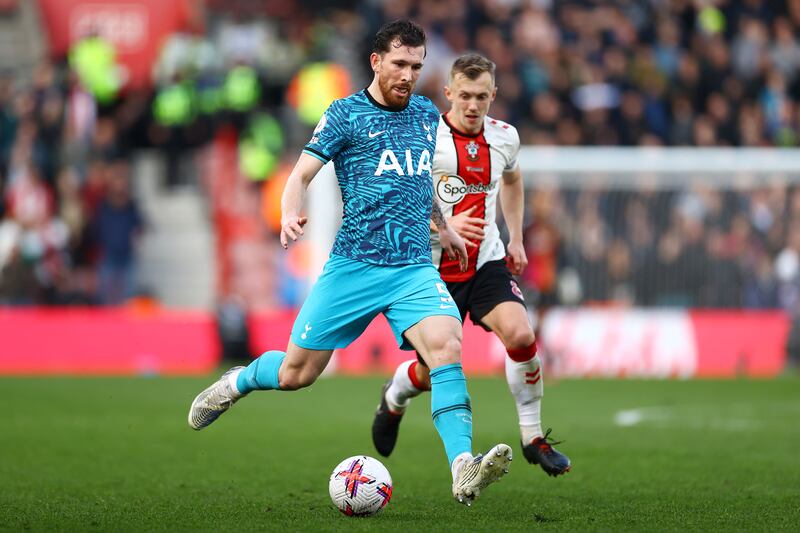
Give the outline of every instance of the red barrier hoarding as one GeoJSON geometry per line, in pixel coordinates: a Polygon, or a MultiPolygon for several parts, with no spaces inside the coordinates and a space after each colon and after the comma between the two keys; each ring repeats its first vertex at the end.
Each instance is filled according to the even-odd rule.
{"type": "MultiPolygon", "coordinates": [[[[557,309],[549,314],[543,325],[541,343],[550,375],[573,377],[633,377],[656,378],[727,377],[739,376],[770,377],[779,374],[785,366],[789,319],[781,312],[673,311],[557,309]]],[[[17,309],[0,309],[0,374],[206,374],[214,371],[220,363],[220,349],[213,316],[210,312],[189,312],[160,310],[67,308],[17,309]]],[[[386,320],[380,315],[354,343],[335,354],[332,370],[346,374],[392,373],[398,363],[414,356],[413,352],[400,351],[386,320]]],[[[502,373],[505,350],[496,337],[469,323],[464,326],[462,361],[467,375],[502,373]]],[[[284,349],[297,311],[293,310],[255,314],[250,321],[252,348],[255,353],[273,349],[284,349]]]]}
{"type": "Polygon", "coordinates": [[[653,310],[596,309],[557,309],[547,315],[541,336],[559,375],[573,377],[733,377],[739,375],[758,377],[774,376],[781,372],[786,362],[786,345],[790,324],[788,315],[777,311],[653,310]]]}
{"type": "Polygon", "coordinates": [[[786,349],[790,326],[790,321],[784,312],[741,312],[731,313],[712,311],[690,312],[694,330],[697,351],[700,355],[695,375],[706,376],[726,376],[741,375],[761,377],[770,377],[779,374],[784,368],[786,361],[786,349]]]}
{"type": "Polygon", "coordinates": [[[171,33],[184,28],[192,16],[197,3],[193,0],[133,0],[120,2],[109,0],[39,0],[41,18],[48,37],[51,55],[58,57],[64,57],[74,42],[90,33],[98,33],[114,45],[119,63],[125,68],[128,80],[125,87],[138,88],[150,86],[153,66],[159,55],[162,46],[171,33]]]}
{"type": "Polygon", "coordinates": [[[33,308],[29,309],[0,309],[0,374],[70,374],[93,375],[111,374],[124,375],[161,374],[168,375],[205,374],[215,369],[219,361],[219,353],[213,317],[207,312],[150,311],[131,308],[107,309],[72,308],[33,308]]]}

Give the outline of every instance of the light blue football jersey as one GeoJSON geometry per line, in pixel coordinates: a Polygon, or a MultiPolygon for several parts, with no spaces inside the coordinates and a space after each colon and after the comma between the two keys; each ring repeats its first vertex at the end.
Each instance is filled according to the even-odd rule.
{"type": "Polygon", "coordinates": [[[326,163],[333,160],[343,200],[343,221],[331,253],[352,259],[378,265],[399,265],[431,262],[431,249],[429,223],[433,198],[431,167],[435,149],[439,112],[428,98],[413,94],[405,108],[395,109],[378,104],[365,89],[346,98],[334,101],[322,117],[304,151],[326,163]]]}

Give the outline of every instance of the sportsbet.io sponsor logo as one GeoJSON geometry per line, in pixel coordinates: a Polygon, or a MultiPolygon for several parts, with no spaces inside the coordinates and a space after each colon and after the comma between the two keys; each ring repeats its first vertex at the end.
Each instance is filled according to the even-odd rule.
{"type": "Polygon", "coordinates": [[[327,123],[327,113],[324,113],[320,119],[313,132],[312,137],[309,144],[315,144],[319,142],[319,138],[318,134],[324,129],[327,123]]]}
{"type": "Polygon", "coordinates": [[[451,204],[457,204],[468,194],[473,194],[486,193],[490,191],[495,187],[496,183],[484,184],[471,184],[467,185],[463,178],[457,175],[444,175],[438,180],[436,190],[439,197],[444,203],[451,204]]]}

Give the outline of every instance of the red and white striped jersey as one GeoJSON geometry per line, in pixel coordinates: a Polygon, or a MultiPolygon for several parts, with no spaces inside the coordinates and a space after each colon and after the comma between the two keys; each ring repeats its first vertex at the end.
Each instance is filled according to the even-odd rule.
{"type": "Polygon", "coordinates": [[[442,280],[449,282],[469,280],[484,263],[504,258],[506,254],[496,222],[498,192],[503,172],[514,170],[518,167],[518,158],[520,143],[517,130],[510,124],[485,116],[483,130],[477,134],[469,135],[455,129],[443,115],[437,130],[437,141],[432,170],[435,196],[445,217],[453,216],[474,206],[473,217],[482,218],[488,222],[484,229],[485,236],[478,247],[467,247],[469,255],[469,265],[466,272],[460,272],[457,260],[451,260],[442,251],[437,232],[431,235],[433,264],[438,267],[442,280]]]}

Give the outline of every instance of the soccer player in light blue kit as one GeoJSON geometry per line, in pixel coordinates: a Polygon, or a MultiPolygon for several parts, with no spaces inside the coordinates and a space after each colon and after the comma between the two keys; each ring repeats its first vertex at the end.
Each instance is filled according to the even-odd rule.
{"type": "Polygon", "coordinates": [[[511,447],[499,443],[484,455],[473,456],[471,405],[461,364],[461,325],[459,312],[431,259],[430,220],[438,227],[442,249],[466,268],[467,253],[464,242],[448,224],[433,197],[431,163],[435,148],[439,112],[428,98],[412,94],[422,68],[426,50],[424,30],[409,20],[387,23],[377,32],[370,61],[375,77],[367,89],[332,103],[321,119],[289,177],[283,193],[281,242],[284,248],[301,236],[308,218],[300,215],[307,186],[326,162],[333,160],[342,196],[345,214],[328,262],[295,320],[287,350],[266,352],[246,367],[234,367],[194,399],[188,416],[190,427],[200,430],[211,424],[238,400],[253,390],[294,390],[311,385],[327,366],[334,349],[349,346],[379,313],[384,313],[402,350],[417,350],[430,369],[432,419],[445,447],[453,479],[453,497],[469,506],[484,488],[507,473],[512,456],[511,447]]]}

